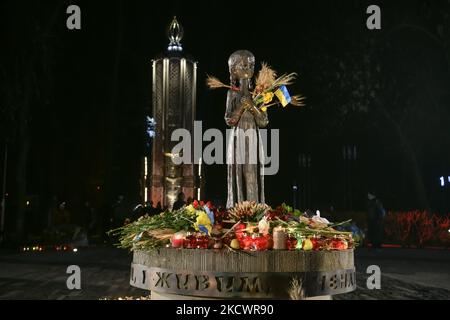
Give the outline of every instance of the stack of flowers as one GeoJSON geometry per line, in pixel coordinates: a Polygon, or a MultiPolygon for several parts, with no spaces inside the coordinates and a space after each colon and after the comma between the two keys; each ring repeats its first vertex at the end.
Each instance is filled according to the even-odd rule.
{"type": "Polygon", "coordinates": [[[248,201],[239,203],[229,210],[223,210],[216,208],[211,202],[196,201],[175,211],[167,211],[155,216],[144,216],[135,221],[109,232],[119,238],[118,246],[132,250],[147,250],[167,247],[193,249],[222,249],[254,251],[267,250],[344,250],[355,246],[351,232],[336,230],[336,227],[346,225],[349,221],[332,224],[318,212],[313,216],[309,216],[284,204],[273,209],[269,205],[248,201]]]}

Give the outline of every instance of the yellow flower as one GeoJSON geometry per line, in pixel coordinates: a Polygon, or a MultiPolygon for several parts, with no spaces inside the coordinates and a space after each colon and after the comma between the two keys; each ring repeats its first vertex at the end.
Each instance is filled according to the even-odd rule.
{"type": "Polygon", "coordinates": [[[196,212],[196,211],[192,204],[190,205],[185,208],[190,215],[194,215],[196,212]]]}
{"type": "Polygon", "coordinates": [[[271,102],[273,98],[274,94],[273,92],[268,92],[263,95],[263,100],[264,104],[267,104],[271,102]]]}
{"type": "Polygon", "coordinates": [[[267,111],[267,107],[261,107],[261,109],[264,113],[265,112],[267,111]]]}

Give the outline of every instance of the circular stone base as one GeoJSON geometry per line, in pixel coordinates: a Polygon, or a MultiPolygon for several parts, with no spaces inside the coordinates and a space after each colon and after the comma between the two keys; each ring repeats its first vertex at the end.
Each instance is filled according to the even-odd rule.
{"type": "MultiPolygon", "coordinates": [[[[151,294],[151,300],[223,300],[223,299],[207,297],[203,297],[189,296],[173,294],[164,293],[160,293],[152,291],[151,294]]],[[[303,300],[332,300],[332,296],[328,295],[324,296],[319,296],[306,298],[303,300]]]]}
{"type": "Polygon", "coordinates": [[[224,250],[207,250],[163,248],[146,252],[140,251],[135,251],[131,268],[130,285],[151,291],[152,299],[156,300],[169,299],[177,300],[242,299],[280,299],[287,300],[292,295],[296,296],[299,289],[308,300],[330,300],[332,295],[350,292],[356,289],[356,285],[353,250],[333,251],[299,251],[276,250],[257,252],[231,252],[224,250]]]}

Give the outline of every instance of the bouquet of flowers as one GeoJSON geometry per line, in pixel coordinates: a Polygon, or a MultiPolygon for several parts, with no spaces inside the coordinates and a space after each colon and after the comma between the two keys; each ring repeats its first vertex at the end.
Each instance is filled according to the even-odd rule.
{"type": "Polygon", "coordinates": [[[318,212],[314,216],[309,216],[284,204],[272,209],[269,205],[248,201],[238,203],[227,211],[218,210],[211,202],[196,201],[175,211],[167,211],[155,216],[144,216],[135,221],[109,232],[118,237],[120,242],[117,246],[134,250],[146,250],[170,246],[171,240],[173,248],[195,248],[204,249],[211,248],[218,249],[224,246],[232,250],[266,250],[272,248],[272,235],[275,229],[282,229],[287,236],[287,249],[316,250],[343,250],[354,247],[354,240],[350,231],[338,230],[349,222],[331,223],[318,212]],[[222,222],[232,226],[223,229],[222,222]]]}
{"type": "Polygon", "coordinates": [[[211,202],[203,203],[205,202],[195,200],[193,203],[178,210],[172,211],[165,211],[158,215],[152,216],[145,215],[141,217],[136,221],[130,223],[122,227],[109,231],[109,234],[120,237],[118,247],[136,249],[149,249],[161,247],[169,244],[172,236],[177,232],[195,230],[206,235],[210,236],[215,220],[215,209],[211,202]]]}
{"type": "MultiPolygon", "coordinates": [[[[291,85],[298,74],[294,73],[284,74],[278,77],[275,71],[265,63],[262,63],[261,69],[256,78],[256,84],[255,89],[252,93],[253,102],[258,109],[265,111],[272,106],[280,105],[284,107],[290,104],[294,106],[304,106],[304,97],[301,95],[290,95],[287,86],[291,85]],[[277,97],[278,101],[272,102],[274,97],[277,97]]],[[[221,88],[227,88],[238,92],[239,88],[230,85],[226,85],[215,77],[207,75],[207,86],[212,89],[221,88]]]]}

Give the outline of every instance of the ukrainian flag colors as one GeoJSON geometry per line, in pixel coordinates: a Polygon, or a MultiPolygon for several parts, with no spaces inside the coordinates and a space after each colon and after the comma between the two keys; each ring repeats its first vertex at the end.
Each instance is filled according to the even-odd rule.
{"type": "Polygon", "coordinates": [[[275,94],[281,103],[283,107],[284,107],[290,103],[291,101],[291,97],[286,87],[287,86],[281,85],[275,92],[275,94]]]}

